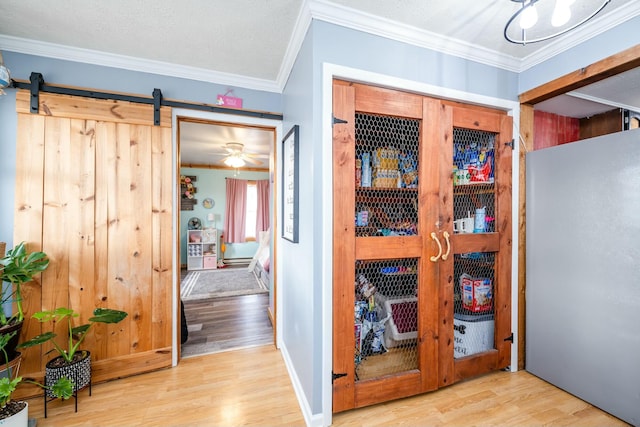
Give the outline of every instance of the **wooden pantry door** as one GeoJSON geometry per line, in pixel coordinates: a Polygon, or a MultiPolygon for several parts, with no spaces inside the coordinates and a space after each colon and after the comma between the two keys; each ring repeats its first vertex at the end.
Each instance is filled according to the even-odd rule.
{"type": "Polygon", "coordinates": [[[448,136],[441,145],[445,158],[440,179],[443,226],[450,235],[451,255],[440,263],[440,279],[439,366],[440,388],[482,374],[504,368],[510,364],[513,336],[511,328],[511,229],[512,133],[512,118],[503,111],[483,107],[445,102],[443,121],[448,136]],[[480,152],[482,157],[493,158],[484,164],[493,166],[485,177],[481,177],[479,168],[469,167],[466,180],[454,180],[451,167],[465,171],[465,158],[472,151],[480,152]],[[474,216],[476,209],[486,212],[485,226],[472,232],[456,230],[452,221],[474,216]],[[489,291],[483,305],[477,305],[485,296],[481,293],[471,292],[483,288],[489,291]]]}
{"type": "Polygon", "coordinates": [[[335,80],[333,88],[333,113],[336,119],[333,129],[334,250],[333,261],[333,413],[425,392],[438,388],[438,263],[433,258],[438,252],[438,177],[440,169],[439,141],[443,138],[440,122],[441,107],[439,101],[413,94],[335,80]],[[364,173],[358,175],[357,159],[377,157],[379,164],[370,182],[364,173]],[[406,165],[401,167],[403,176],[393,175],[400,170],[397,160],[388,150],[399,150],[406,165]]]}
{"type": "MultiPolygon", "coordinates": [[[[97,306],[125,310],[129,316],[117,325],[95,325],[82,347],[92,352],[93,381],[101,381],[170,366],[172,345],[172,190],[172,157],[171,109],[162,107],[160,126],[153,126],[153,106],[120,101],[111,101],[40,93],[40,114],[30,114],[30,92],[18,91],[16,101],[18,113],[14,242],[27,241],[29,250],[43,250],[51,259],[50,266],[38,280],[28,285],[24,291],[25,322],[22,332],[22,340],[44,332],[50,327],[29,318],[35,311],[68,306],[80,313],[78,322],[85,322],[97,306]]],[[[21,376],[42,378],[45,363],[54,356],[45,354],[50,347],[33,347],[23,352],[21,376]]],[[[62,333],[61,325],[56,325],[56,333],[62,333]]]]}

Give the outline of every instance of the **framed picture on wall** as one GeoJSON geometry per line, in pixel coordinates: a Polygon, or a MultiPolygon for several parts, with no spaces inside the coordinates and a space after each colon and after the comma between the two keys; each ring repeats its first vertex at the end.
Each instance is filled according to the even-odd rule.
{"type": "Polygon", "coordinates": [[[299,125],[294,125],[291,130],[287,133],[282,142],[282,213],[282,237],[294,243],[298,243],[299,207],[298,193],[299,181],[299,125]]]}

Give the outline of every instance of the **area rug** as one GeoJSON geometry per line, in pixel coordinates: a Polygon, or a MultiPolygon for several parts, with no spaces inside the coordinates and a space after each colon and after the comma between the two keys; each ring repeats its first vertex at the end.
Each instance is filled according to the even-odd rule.
{"type": "Polygon", "coordinates": [[[254,273],[249,271],[245,268],[237,268],[233,269],[223,269],[208,271],[191,271],[186,275],[181,284],[181,297],[183,301],[189,301],[203,299],[255,294],[260,293],[267,293],[268,291],[257,279],[254,273]]]}

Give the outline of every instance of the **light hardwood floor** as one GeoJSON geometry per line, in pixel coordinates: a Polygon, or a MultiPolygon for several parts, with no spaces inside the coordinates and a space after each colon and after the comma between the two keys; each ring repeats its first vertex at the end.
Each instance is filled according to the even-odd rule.
{"type": "MultiPolygon", "coordinates": [[[[78,413],[74,413],[73,401],[55,401],[48,404],[48,418],[44,420],[42,398],[29,400],[30,416],[37,418],[38,427],[59,426],[288,426],[304,426],[304,420],[280,352],[270,345],[183,359],[178,367],[94,385],[92,397],[85,390],[80,393],[78,413]]],[[[334,426],[542,426],[626,426],[623,422],[521,370],[516,373],[498,372],[451,386],[435,392],[334,415],[334,426]]]]}

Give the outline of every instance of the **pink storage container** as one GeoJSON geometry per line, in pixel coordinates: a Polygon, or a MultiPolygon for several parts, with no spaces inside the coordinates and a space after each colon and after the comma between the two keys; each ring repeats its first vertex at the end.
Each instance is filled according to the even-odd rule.
{"type": "Polygon", "coordinates": [[[216,268],[217,266],[217,260],[215,256],[205,256],[203,260],[203,268],[207,269],[216,268]]]}

